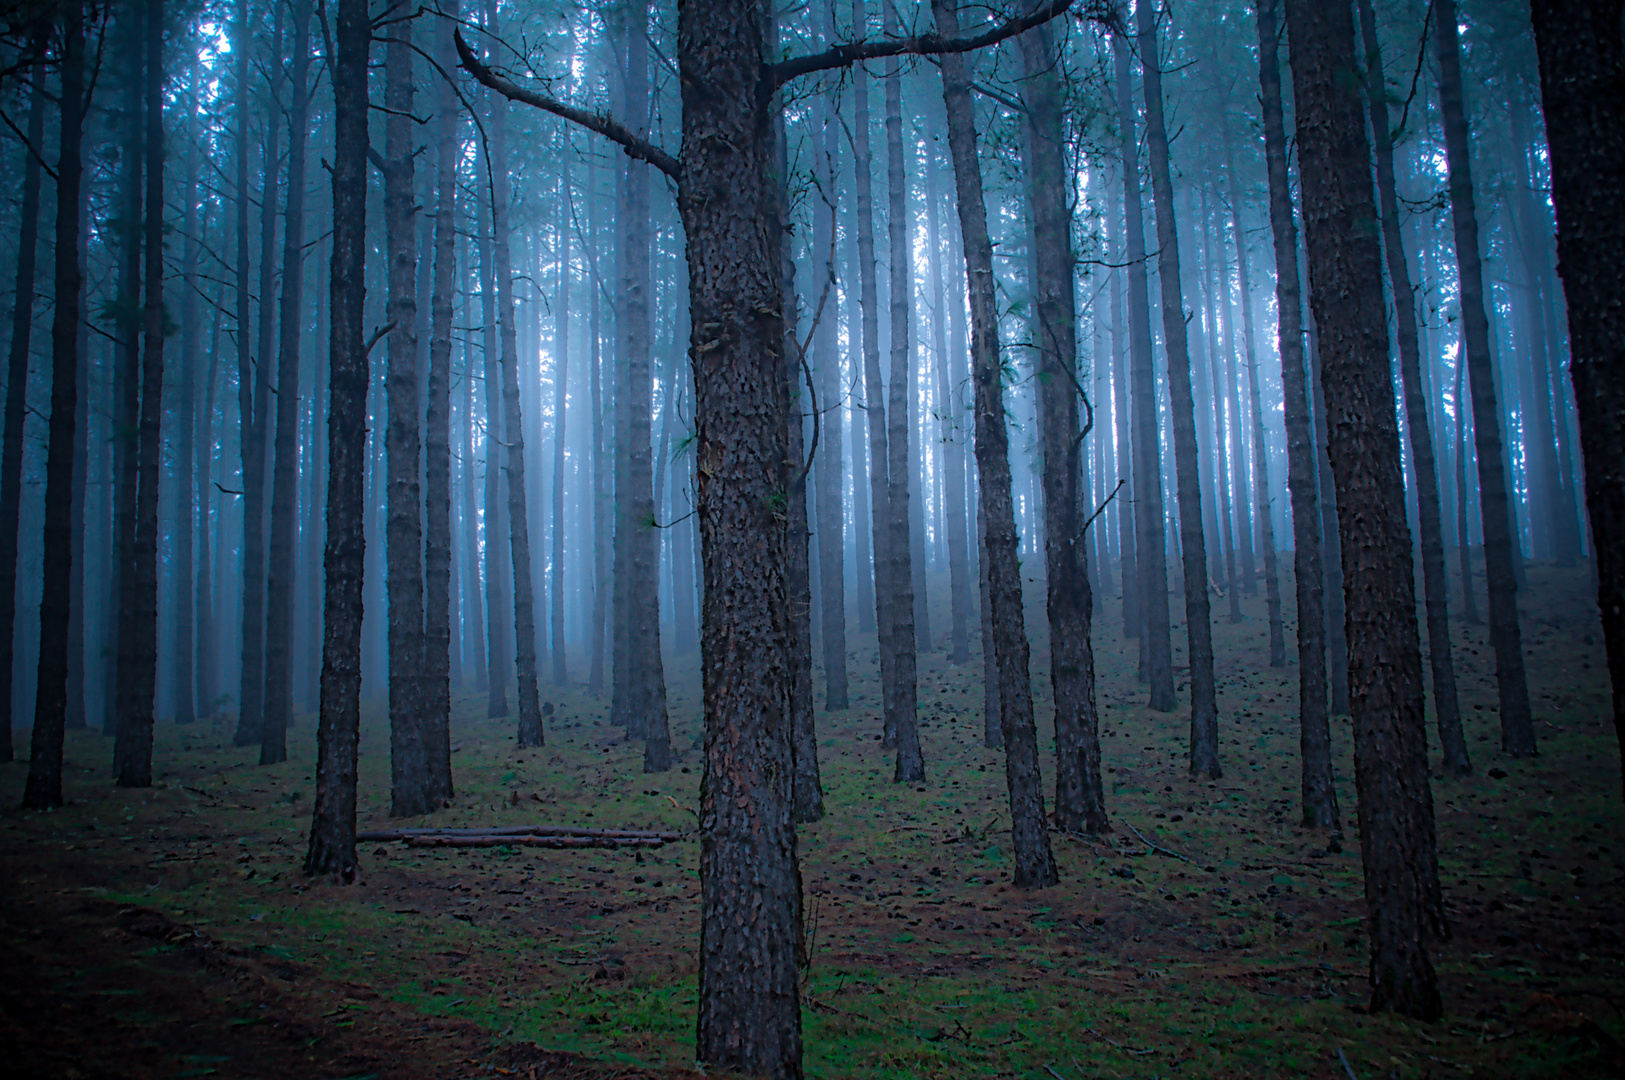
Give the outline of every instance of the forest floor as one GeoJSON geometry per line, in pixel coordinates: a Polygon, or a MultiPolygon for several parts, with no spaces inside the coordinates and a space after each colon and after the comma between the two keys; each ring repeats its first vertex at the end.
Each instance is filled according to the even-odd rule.
{"type": "MultiPolygon", "coordinates": [[[[1625,1077],[1625,818],[1599,629],[1582,573],[1532,566],[1523,626],[1542,752],[1531,761],[1500,754],[1490,653],[1480,627],[1457,633],[1458,676],[1477,776],[1434,784],[1439,856],[1453,938],[1434,951],[1447,1015],[1433,1025],[1368,1013],[1364,913],[1347,719],[1334,720],[1344,838],[1299,827],[1295,667],[1269,669],[1261,595],[1234,626],[1215,599],[1224,780],[1198,783],[1186,775],[1187,718],[1147,711],[1112,601],[1096,626],[1102,742],[1113,834],[1097,841],[1052,834],[1063,883],[1031,894],[1012,889],[1002,757],[981,747],[980,661],[953,668],[939,649],[920,657],[920,700],[928,784],[892,784],[892,754],[879,746],[873,649],[855,659],[853,708],[817,716],[828,817],[799,833],[812,963],[802,988],[809,1077],[1249,1078],[1625,1077]]],[[[260,769],[255,749],[233,749],[229,724],[159,725],[154,788],[122,791],[109,783],[110,740],[69,733],[66,807],[47,814],[17,812],[26,764],[0,769],[0,1071],[10,1077],[691,1077],[698,939],[698,846],[690,840],[649,851],[498,849],[444,851],[365,843],[362,881],[347,888],[301,876],[312,789],[313,723],[301,715],[286,764],[260,769]]],[[[669,665],[675,769],[655,777],[581,690],[543,689],[554,709],[545,749],[515,751],[512,720],[484,720],[483,700],[459,697],[454,718],[455,805],[410,825],[562,824],[693,829],[701,768],[695,662],[669,665]]],[[[365,717],[359,817],[362,829],[388,826],[388,727],[375,706],[365,717]]],[[[1028,587],[1040,721],[1049,699],[1040,585],[1028,587]]]]}

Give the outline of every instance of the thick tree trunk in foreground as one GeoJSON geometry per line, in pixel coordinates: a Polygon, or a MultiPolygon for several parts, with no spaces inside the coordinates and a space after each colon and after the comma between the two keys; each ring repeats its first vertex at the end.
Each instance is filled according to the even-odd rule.
{"type": "Polygon", "coordinates": [[[344,882],[353,881],[358,869],[355,845],[356,777],[360,705],[362,616],[365,552],[364,503],[368,361],[363,334],[365,279],[367,128],[367,71],[371,29],[366,0],[338,0],[333,82],[335,148],[332,171],[333,230],[330,287],[329,477],[326,516],[324,636],[315,802],[310,840],[303,870],[308,875],[334,875],[344,882]]]}
{"type": "Polygon", "coordinates": [[[1393,149],[1379,43],[1371,0],[1357,0],[1366,65],[1366,89],[1374,142],[1375,170],[1386,262],[1395,306],[1395,319],[1412,463],[1417,486],[1418,520],[1427,613],[1428,648],[1435,708],[1445,773],[1456,778],[1472,773],[1459,710],[1447,608],[1448,582],[1444,556],[1443,528],[1436,463],[1426,389],[1423,382],[1414,298],[1402,237],[1393,163],[1393,149]]]}
{"type": "Polygon", "coordinates": [[[1340,820],[1332,778],[1329,725],[1320,511],[1317,499],[1317,457],[1311,421],[1311,398],[1305,361],[1297,230],[1288,176],[1278,51],[1277,0],[1261,0],[1257,7],[1262,113],[1275,258],[1278,331],[1288,455],[1288,482],[1294,533],[1294,573],[1298,620],[1300,750],[1302,773],[1302,821],[1307,827],[1338,828],[1340,820]]]}
{"type": "Polygon", "coordinates": [[[386,311],[388,364],[386,448],[387,482],[386,566],[391,777],[391,816],[419,816],[433,809],[428,793],[423,723],[424,605],[420,473],[420,434],[416,276],[419,255],[416,249],[415,162],[412,113],[414,95],[411,21],[392,25],[385,53],[385,146],[383,168],[388,293],[386,311]]]}
{"type": "Polygon", "coordinates": [[[1032,29],[1019,39],[1025,68],[1022,93],[1027,109],[1027,182],[1035,245],[1034,299],[1043,457],[1045,548],[1052,684],[1055,706],[1056,779],[1055,822],[1060,830],[1098,834],[1109,830],[1101,781],[1092,635],[1092,600],[1082,506],[1088,486],[1083,475],[1077,366],[1076,257],[1072,247],[1059,64],[1051,27],[1032,29]]]}
{"type": "Polygon", "coordinates": [[[1613,691],[1613,714],[1625,772],[1625,269],[1619,254],[1625,250],[1625,219],[1618,211],[1625,202],[1625,131],[1619,123],[1618,102],[1625,97],[1625,43],[1620,33],[1622,3],[1579,0],[1533,0],[1531,5],[1539,58],[1558,232],[1559,270],[1568,304],[1571,366],[1585,465],[1585,493],[1592,534],[1600,612],[1613,691]]]}
{"type": "Polygon", "coordinates": [[[144,291],[141,384],[136,466],[136,512],[131,557],[127,562],[133,575],[120,612],[121,632],[120,656],[121,688],[127,693],[120,707],[114,752],[115,781],[120,787],[149,787],[152,782],[152,734],[157,662],[158,509],[161,456],[162,393],[164,369],[164,130],[163,5],[156,0],[146,8],[144,97],[145,107],[146,200],[144,226],[144,291]]]}
{"type": "Polygon", "coordinates": [[[1139,626],[1141,633],[1142,678],[1149,682],[1149,708],[1166,713],[1176,706],[1172,672],[1161,455],[1151,334],[1143,214],[1129,44],[1121,34],[1113,38],[1120,145],[1123,172],[1126,237],[1124,260],[1128,265],[1129,359],[1133,492],[1139,626]]]}
{"type": "MultiPolygon", "coordinates": [[[[1155,8],[1149,0],[1141,0],[1136,9],[1137,37],[1143,71],[1147,129],[1159,252],[1158,258],[1162,315],[1176,465],[1190,673],[1191,715],[1189,767],[1191,775],[1214,780],[1223,775],[1219,759],[1211,623],[1194,400],[1180,272],[1180,257],[1163,106],[1155,8]]],[[[1245,500],[1238,501],[1238,520],[1245,527],[1245,500]]],[[[1251,546],[1248,540],[1245,569],[1251,571],[1251,546]]],[[[1239,476],[1240,454],[1232,454],[1239,476]]]]}
{"type": "Polygon", "coordinates": [[[1463,343],[1470,383],[1489,603],[1490,639],[1494,648],[1503,751],[1517,758],[1537,753],[1526,679],[1517,606],[1515,562],[1519,557],[1513,532],[1498,399],[1486,303],[1470,157],[1469,133],[1463,100],[1455,0],[1436,0],[1440,103],[1449,169],[1449,189],[1458,273],[1463,343]]]}
{"type": "Polygon", "coordinates": [[[1353,15],[1346,6],[1287,0],[1308,255],[1326,402],[1331,460],[1337,483],[1347,585],[1351,710],[1370,944],[1371,1008],[1432,1020],[1442,1011],[1435,974],[1427,953],[1427,938],[1445,933],[1426,756],[1422,680],[1395,398],[1388,360],[1378,236],[1368,225],[1376,218],[1356,66],[1353,15]]]}
{"type": "Polygon", "coordinates": [[[81,199],[60,197],[61,192],[79,192],[83,170],[81,153],[84,112],[84,30],[82,6],[74,0],[63,5],[63,56],[61,65],[59,151],[56,171],[59,196],[56,208],[51,410],[48,425],[39,662],[29,768],[22,804],[24,808],[47,809],[62,805],[62,766],[68,671],[71,479],[77,393],[78,351],[82,273],[79,257],[81,199]]]}
{"type": "MultiPolygon", "coordinates": [[[[940,63],[971,304],[973,382],[976,396],[976,453],[985,526],[982,552],[988,569],[994,652],[998,670],[1000,724],[1005,752],[1015,860],[1013,879],[1019,889],[1055,885],[1058,875],[1046,828],[1029,671],[1029,645],[1024,631],[1017,536],[1012,499],[992,259],[966,59],[950,53],[940,63]]],[[[938,33],[956,37],[960,29],[953,0],[932,0],[938,33]]]]}
{"type": "Polygon", "coordinates": [[[289,83],[289,177],[285,218],[277,391],[274,397],[275,435],[265,629],[265,680],[261,734],[261,765],[286,761],[285,732],[292,719],[293,668],[292,664],[298,471],[299,381],[301,332],[305,321],[303,282],[305,171],[310,91],[306,84],[310,58],[310,3],[294,0],[293,61],[289,83]]]}

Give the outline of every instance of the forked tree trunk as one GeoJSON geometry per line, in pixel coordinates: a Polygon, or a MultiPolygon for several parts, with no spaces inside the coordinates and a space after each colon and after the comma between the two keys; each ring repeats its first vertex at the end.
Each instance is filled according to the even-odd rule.
{"type": "Polygon", "coordinates": [[[1288,484],[1294,532],[1294,575],[1298,617],[1299,703],[1302,817],[1305,827],[1336,828],[1341,824],[1332,780],[1325,637],[1324,579],[1317,483],[1318,462],[1311,420],[1311,398],[1305,357],[1297,230],[1288,177],[1278,49],[1277,0],[1261,0],[1257,7],[1262,113],[1276,271],[1278,334],[1288,458],[1288,484]]]}
{"type": "MultiPolygon", "coordinates": [[[[1059,880],[1046,829],[1029,671],[1029,647],[1024,628],[1017,536],[1012,498],[992,258],[973,117],[970,80],[964,56],[947,53],[940,64],[971,305],[971,349],[976,400],[976,451],[984,524],[983,557],[987,564],[995,659],[998,667],[999,708],[1012,822],[1015,885],[1019,888],[1045,887],[1059,880]]],[[[953,0],[932,0],[938,33],[951,38],[959,35],[959,22],[953,0]]]]}
{"type": "Polygon", "coordinates": [[[1491,644],[1494,650],[1503,751],[1514,757],[1533,756],[1537,751],[1524,666],[1516,594],[1516,538],[1513,534],[1495,372],[1486,307],[1467,121],[1463,99],[1455,0],[1436,0],[1440,103],[1449,169],[1449,189],[1460,293],[1463,344],[1470,383],[1488,593],[1491,644]]]}
{"type": "Polygon", "coordinates": [[[1472,773],[1460,715],[1452,655],[1447,604],[1448,585],[1437,472],[1426,388],[1423,382],[1417,324],[1411,280],[1403,244],[1393,162],[1393,149],[1379,41],[1371,0],[1357,0],[1366,66],[1366,91],[1374,142],[1375,170],[1386,262],[1395,306],[1395,321],[1413,471],[1416,478],[1419,532],[1427,613],[1428,646],[1435,708],[1445,773],[1456,778],[1472,773]]]}
{"type": "Polygon", "coordinates": [[[76,0],[61,5],[63,54],[61,63],[59,149],[56,171],[59,197],[56,201],[51,410],[49,419],[44,508],[40,645],[30,759],[22,806],[31,809],[48,809],[62,805],[62,765],[67,692],[72,462],[77,393],[78,352],[82,272],[80,264],[81,199],[60,197],[61,192],[79,192],[83,173],[81,151],[84,112],[84,29],[82,5],[76,0]]]}
{"type": "Polygon", "coordinates": [[[1019,39],[1026,73],[1021,85],[1027,116],[1027,183],[1035,246],[1034,304],[1043,454],[1044,533],[1056,754],[1055,824],[1064,831],[1097,834],[1108,831],[1101,780],[1092,631],[1092,595],[1089,577],[1083,503],[1088,486],[1083,474],[1077,362],[1076,257],[1072,247],[1059,57],[1049,26],[1031,30],[1019,39]]]}
{"type": "Polygon", "coordinates": [[[336,53],[332,71],[335,145],[332,171],[333,228],[330,285],[329,477],[326,514],[324,636],[315,802],[310,839],[303,870],[308,875],[331,875],[350,883],[359,869],[356,851],[356,781],[361,679],[361,639],[365,552],[364,503],[368,362],[363,334],[366,234],[366,174],[368,147],[367,73],[371,28],[366,0],[337,0],[336,53]]]}
{"type": "Polygon", "coordinates": [[[1376,219],[1356,62],[1353,17],[1347,6],[1287,0],[1306,235],[1313,303],[1317,320],[1332,465],[1336,476],[1348,587],[1351,709],[1370,948],[1371,1008],[1426,1019],[1436,1019],[1442,1007],[1426,943],[1446,931],[1436,861],[1433,815],[1426,757],[1422,680],[1397,417],[1387,348],[1378,237],[1366,224],[1376,219]]]}
{"type": "MultiPolygon", "coordinates": [[[[1172,433],[1174,438],[1190,674],[1191,714],[1189,769],[1192,775],[1212,780],[1222,776],[1218,747],[1216,694],[1198,448],[1195,427],[1194,401],[1179,264],[1180,256],[1165,128],[1155,8],[1149,0],[1141,0],[1136,9],[1137,35],[1144,81],[1147,129],[1159,251],[1158,258],[1163,328],[1167,359],[1172,433]]],[[[1242,465],[1233,440],[1232,455],[1238,475],[1242,465]]],[[[1238,507],[1238,523],[1244,522],[1244,501],[1238,507]]]]}

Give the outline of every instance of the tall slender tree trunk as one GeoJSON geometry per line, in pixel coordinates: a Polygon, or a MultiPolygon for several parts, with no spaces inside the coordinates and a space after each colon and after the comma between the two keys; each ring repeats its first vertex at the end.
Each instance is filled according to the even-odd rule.
{"type": "MultiPolygon", "coordinates": [[[[80,320],[77,345],[79,392],[76,397],[75,444],[70,515],[70,600],[68,665],[69,679],[66,712],[66,729],[83,731],[88,727],[87,692],[92,677],[87,662],[86,579],[88,535],[86,515],[93,455],[90,438],[91,418],[91,372],[88,322],[80,320]]],[[[80,195],[80,221],[88,220],[90,189],[81,171],[80,195]]],[[[79,235],[79,259],[81,268],[88,263],[89,231],[81,228],[79,235]]],[[[87,301],[85,281],[81,274],[80,311],[84,311],[87,301]]]]}
{"type": "MultiPolygon", "coordinates": [[[[26,154],[20,210],[12,331],[8,361],[3,433],[0,437],[0,763],[14,760],[12,702],[16,598],[16,577],[19,541],[24,422],[34,308],[38,223],[40,215],[41,167],[36,154],[26,154]]],[[[27,123],[28,147],[43,147],[45,93],[44,34],[34,34],[29,47],[38,49],[42,58],[31,67],[32,85],[27,123]]]]}
{"type": "Polygon", "coordinates": [[[144,291],[141,384],[136,473],[137,497],[131,560],[132,581],[121,606],[120,667],[129,666],[128,676],[121,672],[120,687],[128,692],[120,710],[114,752],[115,783],[123,787],[149,787],[152,782],[152,740],[157,658],[158,522],[164,358],[164,204],[165,152],[163,122],[164,87],[163,44],[163,6],[161,0],[152,0],[145,10],[145,71],[142,88],[145,105],[145,148],[144,291]]]}
{"type": "MultiPolygon", "coordinates": [[[[613,456],[606,444],[602,374],[600,322],[602,281],[594,262],[594,279],[589,302],[589,396],[591,415],[592,458],[593,600],[588,630],[591,642],[588,687],[590,693],[601,696],[604,686],[606,633],[612,587],[610,568],[612,509],[610,501],[610,467],[613,456]]],[[[594,182],[588,212],[589,249],[597,243],[598,187],[594,182]]]]}
{"type": "Polygon", "coordinates": [[[1141,637],[1142,677],[1149,682],[1149,708],[1166,713],[1175,707],[1167,597],[1168,591],[1160,436],[1153,364],[1143,213],[1129,43],[1120,34],[1113,38],[1120,147],[1124,177],[1125,261],[1128,265],[1129,368],[1135,540],[1141,637]]]}
{"type": "Polygon", "coordinates": [[[564,518],[565,514],[565,468],[567,428],[566,422],[569,372],[571,286],[573,278],[571,262],[571,231],[574,203],[570,164],[573,151],[566,145],[562,154],[558,270],[559,276],[557,309],[555,313],[555,344],[552,520],[551,527],[552,540],[550,610],[553,667],[552,678],[555,685],[564,686],[569,679],[565,643],[565,592],[568,587],[565,572],[564,518]]]}
{"type": "Polygon", "coordinates": [[[1278,0],[1260,0],[1256,9],[1260,51],[1260,85],[1270,205],[1270,220],[1275,252],[1278,329],[1288,461],[1288,489],[1292,508],[1299,673],[1299,700],[1302,818],[1305,827],[1336,828],[1340,822],[1332,778],[1327,683],[1320,511],[1317,499],[1317,455],[1311,421],[1311,398],[1305,361],[1297,230],[1289,182],[1279,63],[1278,0]]]}
{"type": "Polygon", "coordinates": [[[195,599],[197,642],[196,665],[196,687],[199,715],[205,719],[217,718],[217,664],[214,539],[218,531],[212,522],[214,434],[213,412],[220,371],[222,306],[216,306],[213,318],[208,362],[203,384],[202,409],[196,446],[195,482],[197,573],[195,599]]]}
{"type": "MultiPolygon", "coordinates": [[[[1122,583],[1121,612],[1124,639],[1138,642],[1141,636],[1140,573],[1135,551],[1137,534],[1135,518],[1134,443],[1131,431],[1131,412],[1128,379],[1130,348],[1123,265],[1126,261],[1124,213],[1112,212],[1111,219],[1116,235],[1113,241],[1112,258],[1116,265],[1110,271],[1111,336],[1114,434],[1119,477],[1128,480],[1129,493],[1117,499],[1116,522],[1118,537],[1120,579],[1122,583]]],[[[1116,201],[1120,210],[1125,204],[1120,192],[1116,201]]]]}
{"type": "Polygon", "coordinates": [[[1516,595],[1515,548],[1501,431],[1501,422],[1484,291],[1467,118],[1463,101],[1455,0],[1436,0],[1440,103],[1449,169],[1449,190],[1457,261],[1463,341],[1471,393],[1488,591],[1491,646],[1494,650],[1503,751],[1517,758],[1537,753],[1524,666],[1516,595]]]}
{"type": "MultiPolygon", "coordinates": [[[[175,465],[176,508],[173,528],[175,644],[173,648],[174,720],[178,725],[195,722],[195,613],[193,472],[195,465],[195,420],[199,337],[197,293],[198,238],[199,222],[196,200],[187,199],[183,217],[183,267],[179,392],[175,418],[176,432],[175,465]]],[[[188,148],[184,191],[197,191],[199,180],[197,63],[191,65],[186,129],[188,148]]]]}
{"type": "Polygon", "coordinates": [[[950,662],[956,665],[969,663],[969,626],[972,606],[970,557],[967,532],[965,459],[962,450],[961,421],[956,360],[951,361],[946,336],[950,305],[958,306],[960,298],[944,289],[939,218],[942,212],[938,196],[938,164],[934,154],[924,168],[931,294],[937,302],[932,320],[937,381],[940,436],[944,452],[941,456],[944,526],[950,582],[950,662]]]}
{"type": "Polygon", "coordinates": [[[1435,711],[1446,774],[1458,778],[1472,773],[1457,697],[1447,606],[1448,587],[1437,471],[1426,389],[1423,380],[1413,291],[1402,239],[1393,160],[1393,149],[1380,49],[1371,0],[1357,0],[1366,65],[1366,89],[1374,142],[1376,181],[1386,261],[1393,298],[1412,465],[1417,485],[1418,521],[1427,613],[1427,633],[1435,711]]]}
{"type": "Polygon", "coordinates": [[[1045,556],[1056,752],[1055,823],[1061,830],[1099,834],[1109,829],[1101,780],[1092,631],[1092,594],[1089,578],[1083,504],[1088,487],[1082,468],[1082,443],[1088,429],[1080,429],[1079,400],[1083,395],[1077,371],[1076,258],[1072,244],[1059,57],[1051,27],[1042,25],[1019,38],[1026,73],[1021,85],[1027,118],[1027,192],[1033,226],[1036,273],[1034,286],[1043,458],[1045,556]]]}
{"type": "Polygon", "coordinates": [[[1625,280],[1618,253],[1625,248],[1625,224],[1617,210],[1625,198],[1625,134],[1619,126],[1617,104],[1625,90],[1625,42],[1619,34],[1619,12],[1614,5],[1564,0],[1534,0],[1531,6],[1540,68],[1558,233],[1559,268],[1567,300],[1572,379],[1578,413],[1598,596],[1613,692],[1613,713],[1625,772],[1625,358],[1625,280]]]}
{"type": "MultiPolygon", "coordinates": [[[[462,347],[464,395],[463,402],[462,513],[464,577],[462,627],[466,636],[465,671],[472,673],[474,691],[488,694],[487,627],[481,572],[481,548],[479,538],[479,513],[475,479],[476,446],[475,423],[476,398],[475,391],[476,378],[473,360],[472,334],[465,334],[462,347]]],[[[467,246],[464,242],[462,272],[465,301],[468,297],[467,246]]]]}
{"type": "MultiPolygon", "coordinates": [[[[125,113],[126,132],[121,152],[120,197],[123,221],[120,232],[113,405],[113,510],[112,571],[109,575],[108,633],[104,736],[116,736],[123,700],[129,695],[124,681],[130,669],[123,664],[123,628],[121,616],[131,575],[137,488],[136,472],[140,390],[140,347],[143,143],[139,121],[125,113]]],[[[143,46],[127,44],[131,86],[138,86],[143,46]]],[[[139,34],[139,19],[132,19],[132,37],[139,34]]]]}
{"type": "Polygon", "coordinates": [[[507,688],[512,667],[511,622],[506,616],[512,605],[502,553],[502,542],[506,533],[501,460],[504,445],[501,401],[502,385],[499,338],[496,317],[496,278],[492,243],[483,223],[491,219],[489,202],[496,194],[484,180],[492,175],[492,166],[481,154],[484,177],[477,177],[475,185],[480,225],[480,263],[484,400],[485,412],[483,518],[488,671],[487,692],[487,717],[494,719],[508,716],[507,688]]]}
{"type": "Polygon", "coordinates": [[[1351,710],[1370,944],[1371,1008],[1427,1019],[1437,1018],[1442,1007],[1426,943],[1446,931],[1436,861],[1432,807],[1427,770],[1422,680],[1397,418],[1386,340],[1378,236],[1366,224],[1376,218],[1356,66],[1353,17],[1347,6],[1287,0],[1306,235],[1313,303],[1317,320],[1332,465],[1336,476],[1348,586],[1351,710]]]}
{"type": "MultiPolygon", "coordinates": [[[[280,311],[277,384],[274,396],[275,434],[268,572],[266,588],[263,715],[261,725],[261,765],[287,760],[286,732],[293,715],[293,622],[297,564],[296,547],[300,403],[299,382],[301,339],[306,316],[303,287],[305,175],[311,89],[309,85],[311,3],[306,0],[293,0],[293,56],[289,76],[289,148],[280,311]]],[[[395,29],[409,34],[407,23],[395,29]]]]}
{"type": "Polygon", "coordinates": [[[63,192],[79,192],[82,179],[82,132],[85,109],[83,8],[77,0],[68,0],[61,7],[63,55],[61,61],[59,147],[56,174],[59,196],[56,201],[51,410],[49,419],[44,508],[40,646],[29,767],[22,804],[25,809],[48,809],[62,805],[62,769],[68,671],[71,481],[76,406],[82,269],[80,263],[81,199],[60,197],[63,192]]]}
{"type": "Polygon", "coordinates": [[[335,146],[332,174],[333,246],[330,279],[329,477],[326,515],[324,637],[316,787],[311,834],[303,871],[308,875],[332,875],[347,883],[354,880],[358,867],[355,845],[356,781],[361,679],[361,641],[365,552],[364,505],[368,360],[363,334],[366,236],[366,173],[368,149],[367,73],[371,26],[366,0],[337,0],[336,50],[332,72],[335,146]]]}
{"type": "MultiPolygon", "coordinates": [[[[1136,8],[1138,46],[1140,51],[1159,253],[1158,259],[1164,340],[1168,363],[1171,423],[1175,445],[1180,538],[1183,558],[1191,700],[1190,769],[1193,776],[1217,780],[1222,774],[1218,749],[1216,696],[1207,569],[1193,392],[1180,273],[1180,257],[1164,118],[1156,16],[1153,4],[1144,0],[1136,8]]],[[[1239,476],[1240,458],[1232,441],[1232,456],[1239,476]]]]}
{"type": "MultiPolygon", "coordinates": [[[[1046,830],[1029,672],[1029,647],[1025,634],[1004,405],[991,243],[988,233],[967,62],[961,54],[944,54],[940,65],[971,304],[971,347],[976,404],[976,450],[984,524],[983,557],[987,565],[994,651],[998,669],[1000,723],[1005,753],[1015,861],[1013,879],[1018,888],[1046,887],[1059,881],[1046,830]]],[[[959,35],[958,14],[952,0],[932,0],[938,33],[951,38],[959,35]]]]}

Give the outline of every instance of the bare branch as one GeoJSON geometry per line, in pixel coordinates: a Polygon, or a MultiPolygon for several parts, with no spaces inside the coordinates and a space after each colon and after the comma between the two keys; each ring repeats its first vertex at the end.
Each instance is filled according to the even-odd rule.
{"type": "Polygon", "coordinates": [[[680,179],[680,163],[675,157],[639,136],[619,122],[607,116],[566,105],[553,99],[522,88],[489,70],[474,54],[458,30],[454,35],[461,66],[482,84],[509,99],[546,111],[604,136],[621,145],[628,157],[648,162],[675,180],[680,179]]]}

